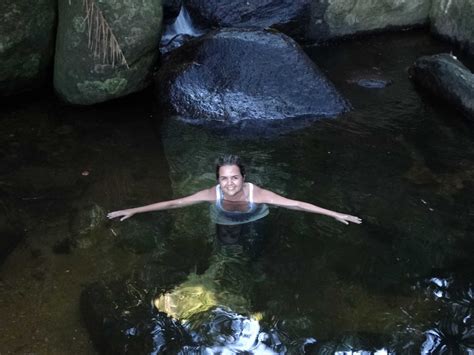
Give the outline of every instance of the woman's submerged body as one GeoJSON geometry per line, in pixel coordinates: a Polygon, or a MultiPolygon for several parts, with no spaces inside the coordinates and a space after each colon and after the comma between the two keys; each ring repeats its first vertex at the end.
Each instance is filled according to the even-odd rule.
{"type": "Polygon", "coordinates": [[[237,201],[227,200],[220,185],[215,186],[216,194],[216,201],[211,206],[211,220],[217,224],[224,225],[230,225],[241,224],[255,221],[264,217],[269,213],[268,205],[260,203],[255,203],[253,195],[254,195],[255,186],[251,183],[244,183],[242,189],[245,196],[245,201],[237,201]]]}
{"type": "MultiPolygon", "coordinates": [[[[309,203],[301,201],[289,199],[270,191],[249,183],[245,183],[245,173],[243,170],[238,157],[230,156],[235,159],[227,160],[228,164],[225,163],[217,167],[218,187],[213,187],[199,191],[189,196],[173,200],[160,202],[145,206],[112,212],[107,215],[109,219],[120,217],[121,222],[122,221],[138,213],[178,208],[189,206],[194,204],[206,202],[216,204],[217,208],[221,208],[228,213],[251,213],[253,208],[258,205],[271,205],[295,210],[315,213],[325,215],[334,218],[338,221],[345,224],[354,223],[359,224],[363,221],[358,217],[325,209],[309,203]],[[233,164],[234,160],[239,163],[233,164]]],[[[267,213],[261,212],[260,218],[265,217],[267,213]]],[[[244,223],[249,221],[243,221],[238,223],[244,223]]]]}

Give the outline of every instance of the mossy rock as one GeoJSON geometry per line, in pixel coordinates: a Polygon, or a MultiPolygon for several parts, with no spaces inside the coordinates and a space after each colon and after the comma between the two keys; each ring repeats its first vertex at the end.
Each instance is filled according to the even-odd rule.
{"type": "Polygon", "coordinates": [[[151,74],[157,61],[159,37],[161,32],[162,16],[161,1],[144,0],[92,1],[85,3],[81,1],[59,1],[59,20],[54,72],[54,84],[56,92],[63,100],[72,104],[87,105],[106,101],[139,91],[147,87],[151,82],[151,74]],[[93,34],[100,24],[101,31],[106,34],[107,38],[88,35],[90,30],[93,34]],[[91,22],[86,19],[86,5],[89,7],[91,22]]]}

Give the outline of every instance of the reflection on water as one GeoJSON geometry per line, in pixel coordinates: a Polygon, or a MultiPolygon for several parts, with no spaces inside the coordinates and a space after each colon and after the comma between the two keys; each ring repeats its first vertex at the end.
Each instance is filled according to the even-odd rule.
{"type": "Polygon", "coordinates": [[[300,131],[286,130],[284,134],[235,135],[222,140],[223,131],[207,130],[169,118],[159,125],[148,95],[129,98],[123,102],[86,109],[65,108],[46,98],[2,106],[0,192],[5,229],[26,236],[0,269],[1,353],[94,353],[88,331],[100,324],[93,336],[118,353],[126,348],[135,353],[212,353],[220,352],[338,354],[473,353],[473,242],[474,168],[473,127],[458,113],[417,91],[407,77],[406,69],[418,56],[447,50],[446,45],[430,40],[425,33],[409,33],[356,40],[331,47],[306,48],[355,108],[339,119],[313,122],[300,131]],[[198,205],[182,210],[138,216],[122,223],[102,221],[104,211],[162,200],[214,185],[213,161],[220,152],[241,154],[248,164],[248,180],[282,194],[363,217],[361,226],[345,226],[325,217],[271,208],[270,214],[253,227],[218,229],[210,222],[208,206],[198,205]],[[372,74],[392,84],[382,88],[359,87],[354,80],[372,79],[372,74]],[[87,312],[79,307],[79,296],[85,289],[89,300],[87,312]]]}
{"type": "Polygon", "coordinates": [[[284,353],[286,349],[282,348],[281,343],[275,334],[268,334],[262,331],[258,320],[253,318],[245,317],[230,310],[217,307],[206,318],[202,320],[203,324],[198,331],[193,331],[193,341],[201,345],[197,347],[188,347],[182,350],[183,354],[199,350],[200,353],[209,354],[229,354],[245,352],[264,354],[275,354],[284,353]],[[271,348],[278,348],[279,345],[281,351],[276,351],[271,348]]]}
{"type": "Polygon", "coordinates": [[[474,287],[471,281],[467,285],[461,280],[457,280],[452,276],[447,278],[443,278],[435,277],[430,280],[433,295],[445,310],[445,312],[439,320],[435,323],[434,327],[425,332],[426,339],[422,346],[421,352],[424,354],[470,354],[474,353],[474,321],[473,317],[474,301],[474,287]]]}

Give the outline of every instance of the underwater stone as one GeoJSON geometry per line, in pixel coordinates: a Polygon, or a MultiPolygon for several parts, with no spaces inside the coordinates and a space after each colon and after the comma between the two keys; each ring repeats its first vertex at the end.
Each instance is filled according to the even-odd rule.
{"type": "Polygon", "coordinates": [[[85,249],[93,246],[101,240],[104,235],[100,233],[105,220],[105,212],[100,206],[93,204],[78,208],[78,209],[73,212],[71,223],[71,233],[74,237],[74,243],[78,248],[85,249]]]}
{"type": "Polygon", "coordinates": [[[121,280],[107,283],[98,282],[88,285],[81,294],[80,303],[81,314],[93,342],[97,349],[104,354],[120,354],[131,353],[138,354],[161,353],[168,351],[172,353],[179,353],[174,349],[178,349],[184,344],[189,344],[190,338],[180,323],[152,309],[146,299],[147,295],[145,285],[141,283],[128,280],[121,280]]]}

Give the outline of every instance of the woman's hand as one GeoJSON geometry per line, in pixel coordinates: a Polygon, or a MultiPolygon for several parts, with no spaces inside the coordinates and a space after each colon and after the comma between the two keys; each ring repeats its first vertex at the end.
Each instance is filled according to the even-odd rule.
{"type": "Polygon", "coordinates": [[[131,210],[132,209],[128,209],[124,210],[121,210],[108,213],[107,216],[110,219],[121,217],[120,220],[121,221],[122,221],[131,217],[136,213],[131,210]]]}
{"type": "Polygon", "coordinates": [[[349,224],[349,222],[357,224],[361,224],[362,222],[362,220],[358,217],[350,215],[338,213],[334,218],[338,221],[347,225],[349,224]]]}

